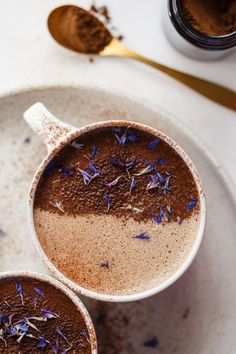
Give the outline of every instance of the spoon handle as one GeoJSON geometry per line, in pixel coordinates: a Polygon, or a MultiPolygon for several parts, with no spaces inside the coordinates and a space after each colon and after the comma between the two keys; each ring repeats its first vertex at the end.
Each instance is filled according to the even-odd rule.
{"type": "Polygon", "coordinates": [[[196,77],[167,67],[149,59],[134,52],[123,46],[123,44],[118,39],[113,39],[111,43],[100,54],[104,56],[114,55],[134,59],[141,62],[149,65],[165,73],[186,85],[201,94],[217,103],[222,105],[232,110],[236,111],[236,92],[218,84],[202,79],[196,77]]]}

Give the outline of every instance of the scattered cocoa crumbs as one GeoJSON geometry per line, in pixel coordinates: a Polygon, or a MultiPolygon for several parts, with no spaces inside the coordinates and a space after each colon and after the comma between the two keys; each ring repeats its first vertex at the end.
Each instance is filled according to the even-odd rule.
{"type": "Polygon", "coordinates": [[[124,36],[122,35],[120,35],[116,38],[121,41],[124,39],[124,36]]]}
{"type": "Polygon", "coordinates": [[[100,14],[98,15],[102,16],[104,22],[108,23],[112,20],[111,19],[108,8],[105,6],[97,7],[99,6],[97,6],[93,3],[90,8],[90,12],[96,15],[96,14],[100,14]]]}
{"type": "Polygon", "coordinates": [[[189,317],[190,309],[191,308],[187,307],[184,312],[182,316],[182,319],[187,319],[189,317]]]}
{"type": "MultiPolygon", "coordinates": [[[[99,7],[94,4],[96,3],[93,3],[90,8],[89,12],[95,16],[98,16],[100,20],[104,23],[105,27],[109,25],[110,29],[116,31],[117,34],[117,29],[116,27],[112,25],[112,19],[109,10],[107,6],[103,6],[99,7]]],[[[119,35],[114,35],[114,37],[121,41],[125,38],[124,37],[122,34],[118,34],[119,35]]]]}
{"type": "Polygon", "coordinates": [[[183,160],[172,147],[155,136],[140,130],[122,127],[110,127],[108,128],[101,128],[83,135],[61,150],[49,164],[38,186],[35,198],[35,207],[55,213],[67,213],[71,215],[78,215],[95,213],[98,215],[110,213],[117,217],[133,218],[139,221],[146,221],[152,218],[154,222],[159,223],[163,221],[179,221],[190,216],[193,209],[198,211],[199,207],[197,186],[189,169],[183,160]]]}

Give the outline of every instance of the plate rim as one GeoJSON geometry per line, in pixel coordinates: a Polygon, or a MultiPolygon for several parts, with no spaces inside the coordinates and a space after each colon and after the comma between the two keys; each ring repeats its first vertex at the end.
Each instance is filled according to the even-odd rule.
{"type": "MultiPolygon", "coordinates": [[[[146,108],[158,113],[167,119],[173,126],[177,126],[178,129],[190,138],[199,149],[211,162],[223,180],[229,191],[235,207],[236,209],[236,183],[234,183],[233,179],[230,175],[227,168],[224,167],[224,163],[215,155],[212,149],[202,137],[193,129],[189,125],[182,121],[176,116],[158,104],[155,103],[151,100],[144,98],[139,94],[135,94],[125,93],[118,89],[114,89],[110,87],[99,87],[90,83],[80,83],[70,82],[64,83],[60,82],[56,83],[24,85],[22,87],[13,89],[7,89],[0,92],[0,100],[19,95],[29,93],[32,91],[40,91],[53,89],[54,90],[73,89],[92,90],[98,93],[103,93],[111,96],[115,96],[120,99],[124,99],[143,106],[146,108]]],[[[203,186],[204,188],[204,181],[203,186]]]]}

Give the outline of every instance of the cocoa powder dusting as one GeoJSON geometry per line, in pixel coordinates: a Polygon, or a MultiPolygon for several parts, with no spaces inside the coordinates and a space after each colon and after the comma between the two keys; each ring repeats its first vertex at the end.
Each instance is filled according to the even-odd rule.
{"type": "Polygon", "coordinates": [[[105,48],[111,41],[113,37],[109,31],[103,23],[97,18],[87,11],[79,7],[75,6],[70,6],[65,13],[61,29],[64,34],[64,41],[67,41],[69,46],[82,53],[91,54],[97,54],[105,48]]]}
{"type": "Polygon", "coordinates": [[[207,0],[209,1],[201,0],[182,0],[182,6],[184,14],[189,24],[197,31],[207,35],[214,36],[219,36],[228,34],[234,32],[236,29],[236,0],[207,0]]]}
{"type": "MultiPolygon", "coordinates": [[[[35,207],[55,213],[74,215],[74,216],[90,214],[103,215],[108,213],[120,218],[133,218],[138,221],[149,221],[154,213],[159,215],[160,206],[168,217],[168,221],[179,221],[190,216],[193,208],[195,212],[199,209],[198,201],[199,197],[194,179],[187,165],[174,149],[168,144],[162,140],[158,141],[157,137],[146,132],[137,129],[109,127],[97,129],[77,138],[73,143],[64,147],[49,164],[40,180],[35,197],[35,207]],[[91,157],[94,149],[96,150],[95,156],[91,157]]],[[[160,215],[161,219],[165,219],[164,215],[160,215]]]]}
{"type": "Polygon", "coordinates": [[[90,15],[87,11],[83,11],[80,8],[77,19],[77,27],[78,35],[80,39],[83,44],[85,53],[92,53],[96,54],[103,50],[110,42],[112,40],[112,36],[105,26],[95,17],[90,15]]]}
{"type": "Polygon", "coordinates": [[[91,345],[89,341],[89,335],[83,318],[71,300],[63,293],[52,286],[41,281],[24,278],[11,278],[2,280],[0,286],[0,352],[9,354],[18,353],[24,354],[29,353],[40,353],[44,352],[51,353],[59,352],[61,353],[71,348],[68,352],[71,353],[91,354],[91,345]],[[19,332],[24,334],[20,341],[19,332]],[[14,334],[16,330],[19,334],[14,334]],[[47,318],[47,320],[41,320],[47,318]]]}

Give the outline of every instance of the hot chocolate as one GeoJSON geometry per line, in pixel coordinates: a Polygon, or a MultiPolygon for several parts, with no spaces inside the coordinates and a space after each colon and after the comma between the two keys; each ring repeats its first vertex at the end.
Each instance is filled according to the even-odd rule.
{"type": "Polygon", "coordinates": [[[8,278],[0,281],[0,353],[14,354],[19,353],[23,354],[30,353],[72,353],[91,354],[91,349],[90,340],[86,325],[82,316],[73,302],[61,291],[46,282],[25,278],[8,278]]]}
{"type": "Polygon", "coordinates": [[[189,168],[174,148],[159,137],[143,130],[135,129],[127,125],[99,128],[82,135],[60,150],[44,171],[37,187],[34,204],[34,221],[39,240],[43,249],[56,268],[73,281],[81,286],[91,290],[112,295],[137,293],[160,284],[177,271],[186,259],[192,248],[198,231],[200,218],[199,194],[195,181],[189,168]]]}

